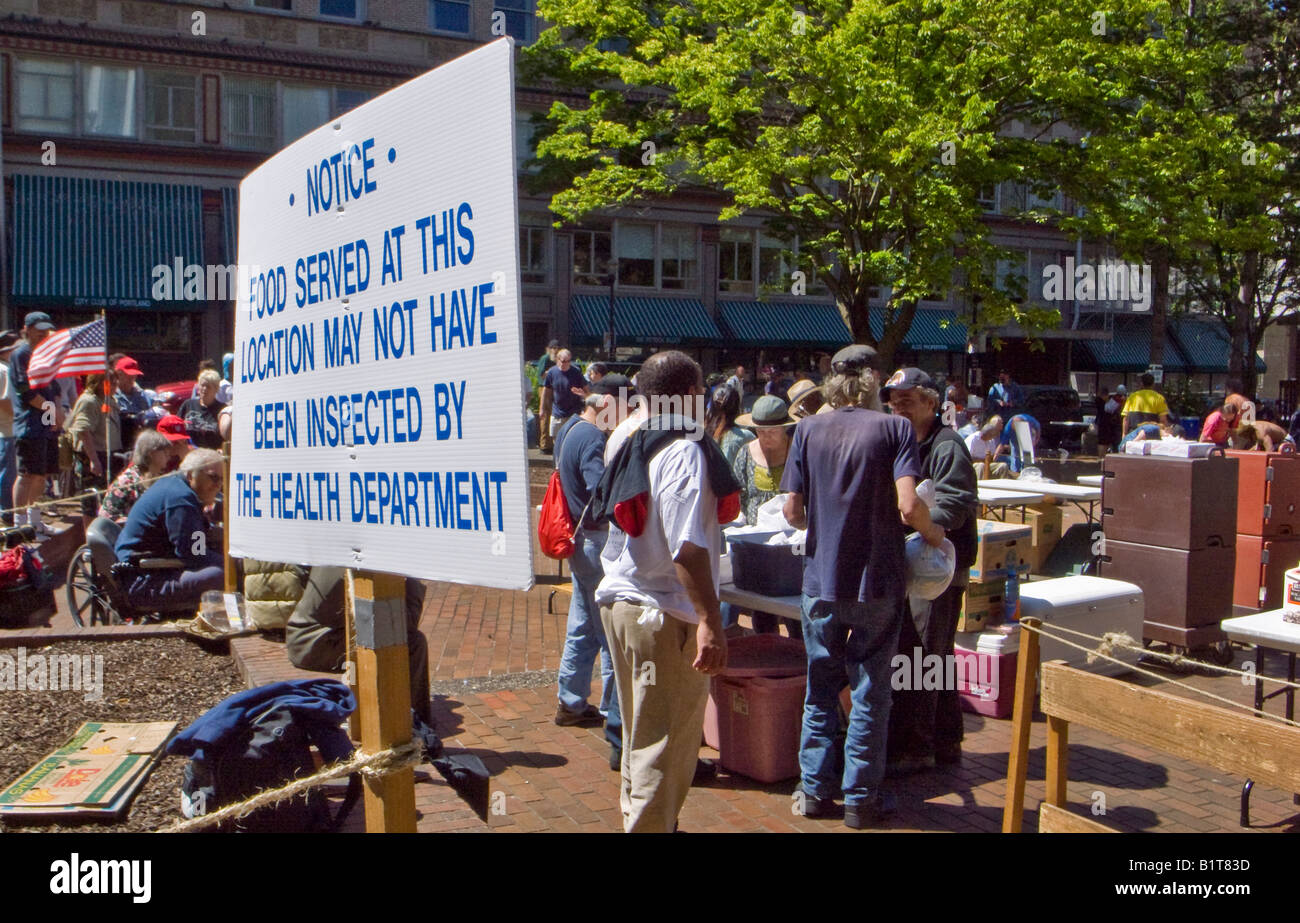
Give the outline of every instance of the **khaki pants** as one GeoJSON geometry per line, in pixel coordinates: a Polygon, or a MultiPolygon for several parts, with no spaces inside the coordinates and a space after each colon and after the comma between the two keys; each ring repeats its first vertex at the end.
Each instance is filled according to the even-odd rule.
{"type": "Polygon", "coordinates": [[[623,744],[621,802],[625,832],[672,832],[690,788],[698,758],[709,687],[708,677],[691,668],[697,652],[696,626],[665,614],[663,627],[654,632],[636,622],[645,607],[617,600],[612,606],[601,606],[601,617],[610,645],[623,720],[623,744]]]}

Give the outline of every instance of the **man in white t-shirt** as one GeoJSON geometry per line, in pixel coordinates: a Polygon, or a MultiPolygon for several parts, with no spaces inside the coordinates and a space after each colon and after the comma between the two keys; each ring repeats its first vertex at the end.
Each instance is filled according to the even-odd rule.
{"type": "MultiPolygon", "coordinates": [[[[711,674],[721,673],[726,663],[726,649],[717,594],[721,539],[718,497],[710,482],[709,450],[713,443],[688,437],[674,439],[650,456],[643,528],[634,536],[612,521],[602,558],[604,576],[595,594],[611,651],[624,721],[621,802],[625,832],[672,832],[694,777],[711,674]]],[[[684,353],[669,351],[650,356],[638,374],[638,392],[653,402],[656,397],[681,396],[693,399],[676,403],[691,416],[696,396],[704,394],[701,368],[684,353]]],[[[610,437],[610,458],[636,434],[635,423],[610,437]]],[[[653,428],[668,417],[649,417],[646,428],[653,428]]],[[[626,450],[640,449],[640,440],[626,450]]]]}

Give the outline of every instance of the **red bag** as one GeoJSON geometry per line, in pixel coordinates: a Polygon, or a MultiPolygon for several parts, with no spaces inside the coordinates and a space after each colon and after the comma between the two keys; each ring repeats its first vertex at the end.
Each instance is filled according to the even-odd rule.
{"type": "Polygon", "coordinates": [[[42,561],[24,545],[19,545],[0,554],[0,588],[16,587],[26,581],[30,582],[34,587],[41,584],[42,561]]]}
{"type": "Polygon", "coordinates": [[[558,471],[553,471],[549,480],[541,507],[538,524],[538,535],[541,551],[549,558],[561,560],[571,557],[575,550],[574,538],[576,530],[571,516],[558,471]]]}

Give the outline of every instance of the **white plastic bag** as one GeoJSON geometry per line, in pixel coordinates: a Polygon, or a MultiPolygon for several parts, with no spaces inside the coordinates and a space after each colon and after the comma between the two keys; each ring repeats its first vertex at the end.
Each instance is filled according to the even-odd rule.
{"type": "Polygon", "coordinates": [[[905,573],[908,596],[933,601],[948,588],[955,573],[956,559],[955,547],[946,537],[939,547],[934,547],[925,542],[919,533],[910,534],[905,543],[905,573]]]}
{"type": "Polygon", "coordinates": [[[777,530],[787,532],[793,531],[794,527],[787,522],[783,512],[784,504],[788,497],[786,493],[779,493],[762,504],[757,510],[755,522],[757,530],[768,531],[777,530]]]}

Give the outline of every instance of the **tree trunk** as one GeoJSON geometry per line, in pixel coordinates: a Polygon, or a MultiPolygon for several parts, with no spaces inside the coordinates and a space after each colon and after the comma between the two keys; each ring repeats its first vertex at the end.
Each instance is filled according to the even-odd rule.
{"type": "Polygon", "coordinates": [[[897,313],[891,325],[887,320],[877,347],[879,355],[880,370],[886,377],[896,368],[895,357],[913,323],[918,306],[916,301],[903,302],[897,306],[897,313]]]}
{"type": "Polygon", "coordinates": [[[856,296],[850,304],[837,300],[837,306],[842,317],[848,327],[854,343],[876,346],[876,340],[870,328],[869,308],[868,299],[864,296],[856,296]]]}
{"type": "Polygon", "coordinates": [[[1166,338],[1166,321],[1168,298],[1169,259],[1167,254],[1162,247],[1152,257],[1152,276],[1151,309],[1152,313],[1150,354],[1149,365],[1154,366],[1159,365],[1163,366],[1166,338]]]}
{"type": "Polygon", "coordinates": [[[1230,375],[1241,381],[1246,395],[1254,397],[1256,381],[1255,359],[1250,328],[1254,315],[1258,265],[1258,251],[1247,251],[1243,256],[1241,275],[1232,317],[1231,332],[1230,375]]]}

